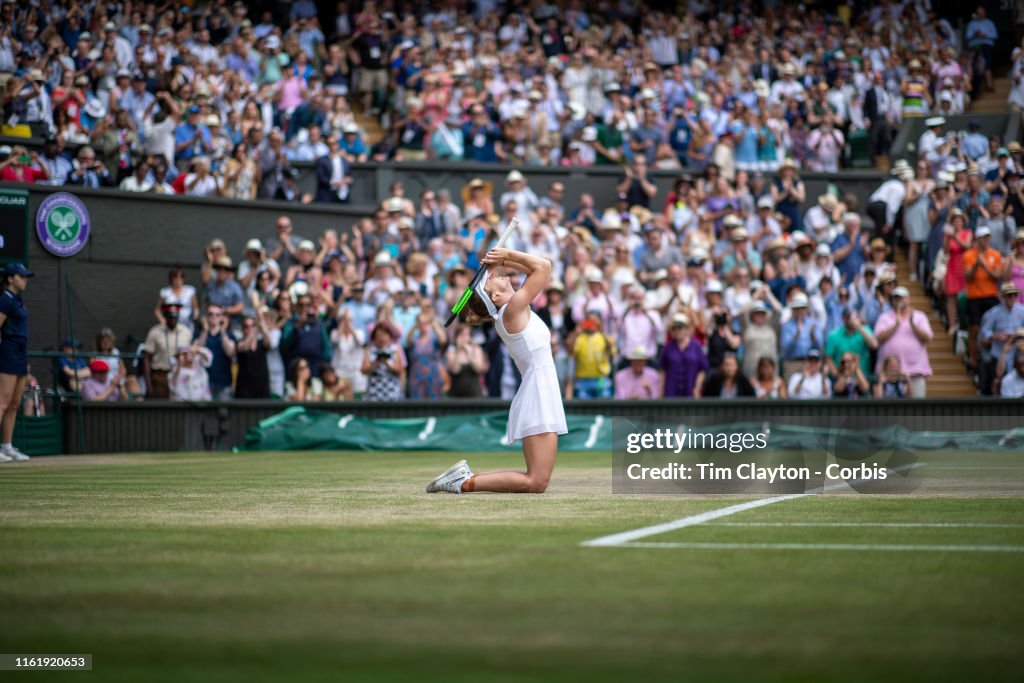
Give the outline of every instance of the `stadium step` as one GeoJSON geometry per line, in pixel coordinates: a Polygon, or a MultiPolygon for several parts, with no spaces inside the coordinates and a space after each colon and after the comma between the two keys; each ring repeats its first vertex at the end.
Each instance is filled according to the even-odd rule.
{"type": "Polygon", "coordinates": [[[360,103],[355,98],[350,102],[356,123],[364,131],[365,135],[364,144],[369,148],[381,141],[384,137],[385,133],[384,129],[381,127],[379,118],[364,112],[360,103]]]}
{"type": "Polygon", "coordinates": [[[1007,110],[1007,101],[1011,87],[1011,82],[1008,77],[1002,76],[993,78],[993,91],[983,91],[980,97],[973,101],[971,105],[971,111],[978,113],[1005,113],[1007,110]]]}
{"type": "Polygon", "coordinates": [[[926,346],[933,374],[928,383],[928,397],[972,397],[977,395],[977,390],[967,373],[961,358],[954,353],[954,339],[948,333],[935,311],[932,301],[920,282],[910,282],[909,277],[910,272],[908,260],[903,249],[897,249],[894,261],[896,265],[898,282],[909,290],[911,303],[913,307],[928,314],[933,332],[933,338],[926,346]]]}

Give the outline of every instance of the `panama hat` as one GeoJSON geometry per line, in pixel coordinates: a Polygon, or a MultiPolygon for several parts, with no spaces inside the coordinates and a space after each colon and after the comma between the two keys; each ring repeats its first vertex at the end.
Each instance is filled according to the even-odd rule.
{"type": "Polygon", "coordinates": [[[678,313],[674,315],[671,321],[671,327],[690,327],[690,322],[688,316],[682,313],[678,313]]]}
{"type": "Polygon", "coordinates": [[[636,345],[630,352],[627,357],[628,360],[641,360],[645,361],[649,360],[651,356],[642,345],[636,345]]]}

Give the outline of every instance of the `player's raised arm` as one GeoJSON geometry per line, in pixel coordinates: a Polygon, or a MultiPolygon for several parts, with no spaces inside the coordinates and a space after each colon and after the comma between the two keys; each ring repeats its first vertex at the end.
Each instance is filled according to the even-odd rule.
{"type": "Polygon", "coordinates": [[[490,249],[482,261],[492,267],[501,267],[526,274],[527,278],[520,289],[514,293],[508,305],[507,314],[517,315],[529,309],[530,303],[543,291],[550,279],[552,268],[551,262],[545,258],[503,248],[490,249]]]}

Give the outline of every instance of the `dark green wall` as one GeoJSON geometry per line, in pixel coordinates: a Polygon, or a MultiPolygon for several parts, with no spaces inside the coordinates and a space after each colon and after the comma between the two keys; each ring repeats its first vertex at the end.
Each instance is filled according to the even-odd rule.
{"type": "MultiPolygon", "coordinates": [[[[159,196],[73,188],[89,209],[92,231],[84,251],[70,258],[56,258],[43,249],[32,227],[29,236],[29,265],[36,275],[24,297],[30,314],[31,348],[38,349],[54,346],[69,333],[69,315],[64,282],[67,277],[71,286],[71,309],[76,335],[89,346],[96,331],[105,324],[111,326],[121,339],[130,332],[141,338],[155,321],[153,312],[159,288],[166,284],[168,268],[177,264],[187,268],[189,283],[199,287],[198,267],[203,259],[203,248],[213,237],[222,237],[235,260],[242,254],[245,242],[252,237],[266,239],[273,236],[276,218],[286,211],[292,218],[297,234],[313,237],[330,228],[345,230],[366,211],[357,208],[289,206],[274,203],[159,196]]],[[[70,188],[35,186],[20,186],[30,190],[30,217],[33,221],[37,207],[48,194],[70,188]]]]}

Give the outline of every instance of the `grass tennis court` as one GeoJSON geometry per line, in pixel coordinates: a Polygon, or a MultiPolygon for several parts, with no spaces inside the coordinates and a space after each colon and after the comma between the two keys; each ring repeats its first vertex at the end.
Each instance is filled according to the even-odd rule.
{"type": "MultiPolygon", "coordinates": [[[[721,680],[740,681],[1019,680],[1024,661],[1024,471],[1019,456],[959,453],[925,458],[949,476],[908,496],[823,495],[788,500],[642,539],[653,547],[581,547],[583,541],[734,505],[750,499],[612,496],[608,453],[562,455],[549,492],[541,496],[429,496],[421,492],[427,481],[458,458],[446,453],[320,453],[186,454],[39,458],[26,465],[0,467],[0,653],[93,653],[93,673],[20,672],[16,680],[191,681],[412,681],[721,680]]],[[[474,470],[521,466],[521,455],[505,454],[470,457],[474,470]]]]}

